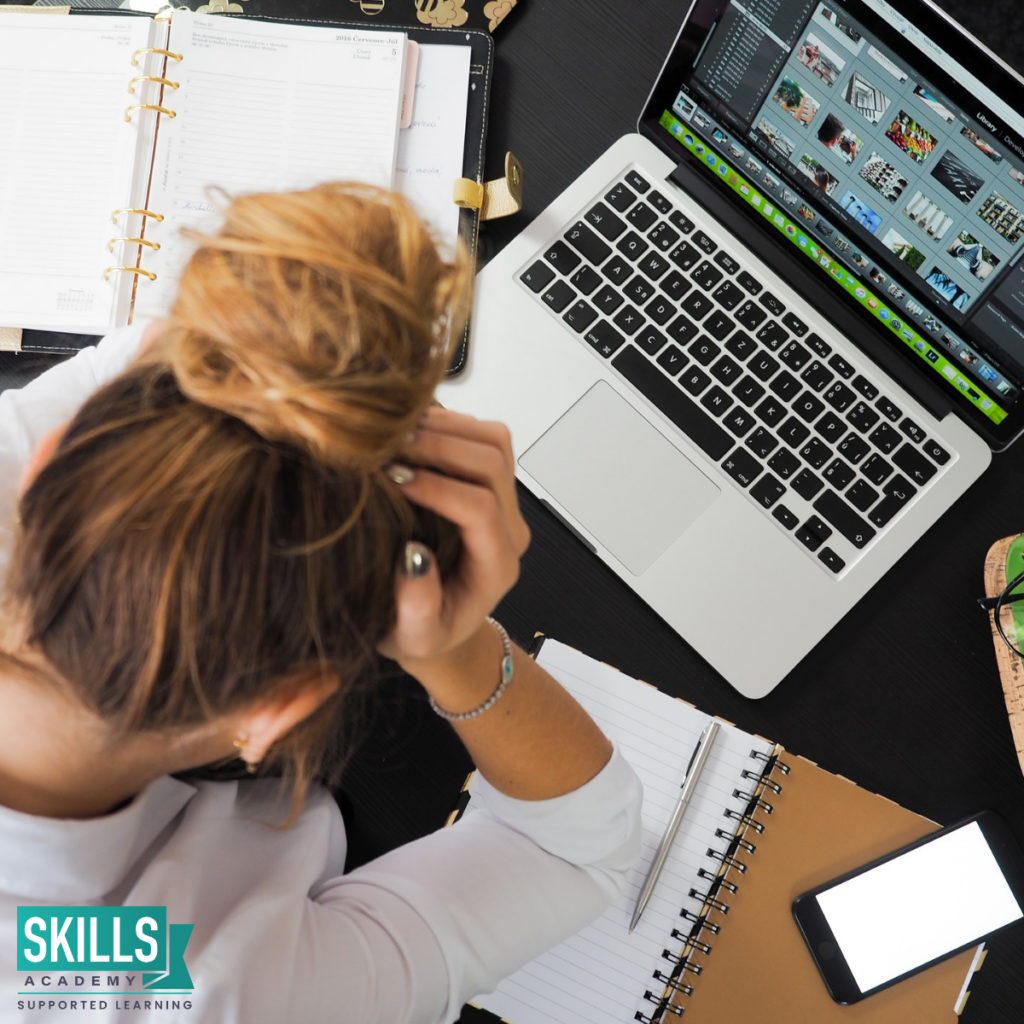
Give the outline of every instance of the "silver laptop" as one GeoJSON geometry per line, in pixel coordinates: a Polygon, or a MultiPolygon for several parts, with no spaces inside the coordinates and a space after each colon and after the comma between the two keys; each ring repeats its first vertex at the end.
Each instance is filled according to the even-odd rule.
{"type": "Polygon", "coordinates": [[[468,367],[442,389],[442,402],[510,425],[522,482],[740,692],[754,698],[768,693],[971,484],[1024,424],[1024,92],[1022,80],[925,0],[694,0],[640,118],[637,133],[620,139],[480,273],[468,367]]]}

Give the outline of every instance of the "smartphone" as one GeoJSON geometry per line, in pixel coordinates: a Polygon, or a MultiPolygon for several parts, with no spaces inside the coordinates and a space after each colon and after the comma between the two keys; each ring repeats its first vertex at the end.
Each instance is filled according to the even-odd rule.
{"type": "Polygon", "coordinates": [[[944,829],[799,896],[793,904],[793,914],[832,998],[842,1004],[854,1003],[975,944],[981,940],[1024,919],[1024,854],[1004,821],[993,812],[986,811],[944,829]]]}

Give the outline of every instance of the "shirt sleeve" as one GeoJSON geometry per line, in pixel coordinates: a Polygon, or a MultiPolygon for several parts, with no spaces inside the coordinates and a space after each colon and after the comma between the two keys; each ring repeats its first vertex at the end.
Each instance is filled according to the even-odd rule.
{"type": "MultiPolygon", "coordinates": [[[[577,791],[546,801],[522,801],[505,796],[479,778],[474,784],[470,809],[458,823],[391,852],[316,890],[304,931],[313,936],[312,955],[302,960],[324,966],[330,949],[345,949],[344,979],[338,979],[353,1020],[391,1024],[454,1020],[465,1001],[490,990],[505,976],[590,922],[623,890],[627,873],[640,853],[641,786],[633,770],[617,750],[601,772],[577,791]]],[[[300,988],[316,984],[311,976],[300,988]]]]}
{"type": "Polygon", "coordinates": [[[46,433],[70,419],[89,395],[123,370],[137,353],[145,325],[137,324],[112,332],[96,345],[83,349],[71,358],[54,366],[21,388],[7,390],[0,394],[0,524],[6,525],[11,519],[22,473],[39,441],[46,433]]]}

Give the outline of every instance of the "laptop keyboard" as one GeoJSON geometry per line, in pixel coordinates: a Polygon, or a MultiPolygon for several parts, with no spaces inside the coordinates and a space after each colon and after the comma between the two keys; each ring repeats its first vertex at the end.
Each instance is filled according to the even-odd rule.
{"type": "Polygon", "coordinates": [[[871,372],[833,349],[729,251],[729,236],[698,227],[635,168],[620,176],[582,215],[544,248],[519,275],[524,286],[587,345],[666,416],[791,537],[832,574],[840,574],[956,456],[906,415],[871,372]]]}

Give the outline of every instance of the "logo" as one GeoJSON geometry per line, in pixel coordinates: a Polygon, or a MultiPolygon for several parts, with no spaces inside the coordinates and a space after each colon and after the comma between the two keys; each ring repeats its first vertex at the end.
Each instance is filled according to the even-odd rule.
{"type": "Polygon", "coordinates": [[[191,1000],[165,998],[169,996],[190,996],[194,985],[183,955],[193,929],[193,924],[168,924],[166,906],[18,906],[16,967],[21,976],[18,1009],[107,1009],[191,1009],[191,1000]]]}

